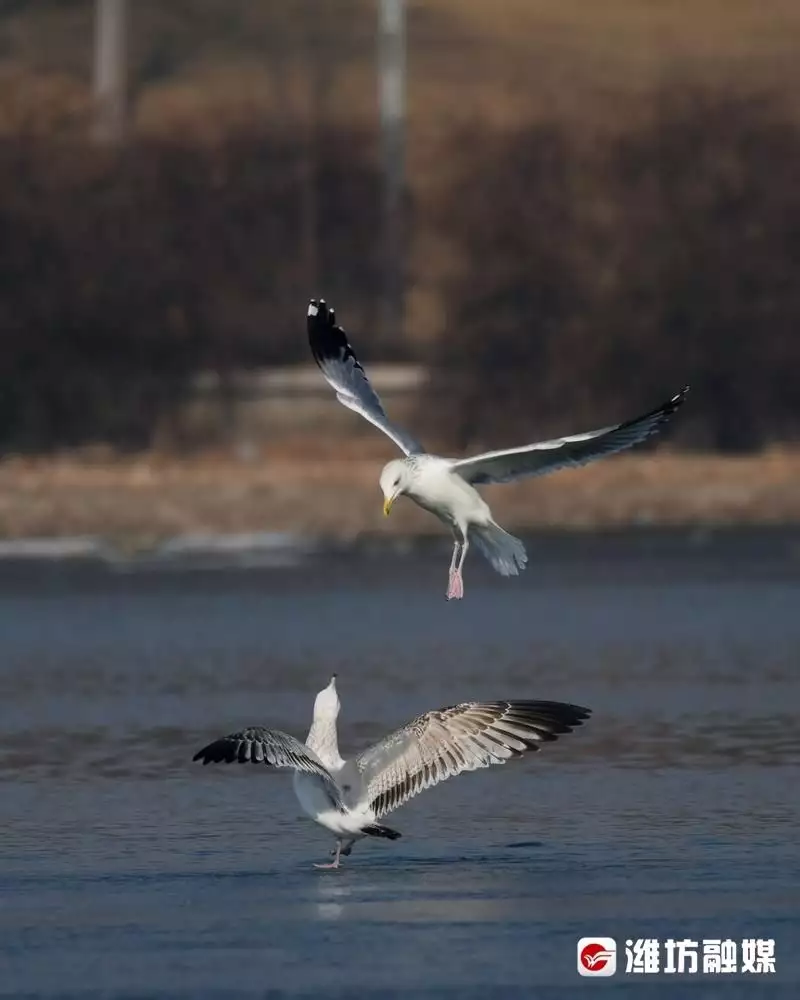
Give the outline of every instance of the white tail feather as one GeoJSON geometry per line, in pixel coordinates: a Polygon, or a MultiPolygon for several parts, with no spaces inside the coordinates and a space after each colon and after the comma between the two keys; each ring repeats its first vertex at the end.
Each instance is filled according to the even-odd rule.
{"type": "Polygon", "coordinates": [[[527,555],[523,544],[519,539],[500,528],[495,522],[491,521],[486,525],[470,525],[470,539],[477,547],[497,572],[504,576],[518,575],[527,563],[527,555]]]}

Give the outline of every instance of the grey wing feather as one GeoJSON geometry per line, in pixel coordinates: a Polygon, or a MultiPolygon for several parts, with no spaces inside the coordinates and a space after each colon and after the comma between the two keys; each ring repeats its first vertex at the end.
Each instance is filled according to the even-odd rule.
{"type": "Polygon", "coordinates": [[[202,760],[203,764],[224,762],[255,763],[278,768],[287,768],[321,777],[335,804],[341,808],[341,794],[333,777],[314,752],[302,742],[285,732],[258,727],[250,727],[213,741],[195,754],[192,761],[202,760]]]}
{"type": "Polygon", "coordinates": [[[473,702],[426,713],[362,753],[355,762],[360,774],[364,798],[378,818],[395,809],[420,792],[460,773],[490,766],[535,750],[580,726],[591,713],[583,707],[559,702],[515,700],[517,701],[473,702]]]}
{"type": "Polygon", "coordinates": [[[325,300],[310,300],[307,322],[309,341],[313,357],[325,378],[334,389],[338,400],[347,407],[358,413],[385,433],[406,454],[421,454],[425,451],[414,438],[391,422],[385,412],[379,397],[371,385],[349,342],[343,329],[335,324],[335,311],[326,305],[325,300]]]}
{"type": "Polygon", "coordinates": [[[491,452],[453,462],[450,468],[472,485],[504,483],[520,478],[545,474],[563,468],[581,466],[597,459],[614,454],[642,442],[662,427],[682,404],[689,390],[687,386],[665,403],[648,413],[623,423],[582,434],[537,443],[519,448],[491,452]]]}

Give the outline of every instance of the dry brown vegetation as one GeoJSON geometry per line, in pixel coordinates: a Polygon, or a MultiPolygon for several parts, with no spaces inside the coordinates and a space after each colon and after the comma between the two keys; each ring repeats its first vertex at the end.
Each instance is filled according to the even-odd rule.
{"type": "MultiPolygon", "coordinates": [[[[369,535],[441,534],[439,522],[409,502],[399,503],[388,520],[383,517],[375,460],[352,455],[299,460],[277,450],[248,465],[223,456],[176,459],[153,454],[124,458],[66,456],[42,459],[8,459],[0,463],[0,538],[77,535],[104,536],[124,548],[142,548],[174,535],[277,531],[346,541],[369,535]]],[[[761,455],[736,458],[707,455],[681,455],[665,451],[656,456],[625,456],[579,470],[486,491],[496,517],[509,529],[570,528],[585,529],[632,525],[698,525],[787,524],[800,522],[800,453],[776,450],[761,455]]]]}
{"type": "MultiPolygon", "coordinates": [[[[614,119],[619,105],[658,89],[666,78],[680,78],[708,85],[725,85],[732,79],[792,93],[797,71],[796,40],[800,31],[800,7],[792,0],[633,0],[504,0],[490,5],[482,0],[408,0],[412,142],[461,113],[507,122],[541,111],[585,110],[589,99],[594,117],[614,119]]],[[[209,118],[208,109],[247,100],[275,114],[303,117],[316,99],[333,119],[372,123],[375,110],[374,71],[375,5],[371,0],[270,0],[269,4],[242,0],[131,0],[131,78],[137,122],[148,127],[185,115],[209,118]],[[315,72],[324,79],[314,94],[315,72]]],[[[90,66],[94,0],[16,0],[0,8],[0,55],[5,63],[37,74],[56,73],[85,84],[90,66]]]]}
{"type": "Polygon", "coordinates": [[[588,145],[559,123],[548,121],[498,133],[461,134],[451,186],[438,203],[436,219],[461,249],[465,259],[442,284],[448,322],[434,349],[435,367],[425,412],[462,447],[514,437],[522,443],[535,427],[563,434],[565,411],[586,428],[653,405],[688,381],[694,390],[676,428],[678,442],[724,450],[747,449],[800,434],[800,285],[796,280],[796,263],[800,258],[800,127],[779,102],[728,90],[725,94],[674,86],[661,93],[650,119],[588,145]]]}
{"type": "Polygon", "coordinates": [[[0,376],[0,444],[24,452],[102,440],[131,449],[147,446],[184,398],[188,378],[200,366],[225,374],[237,367],[305,359],[301,305],[318,288],[334,301],[364,358],[430,360],[435,374],[418,416],[426,440],[467,447],[616,420],[691,381],[695,390],[676,430],[677,443],[737,450],[795,438],[800,430],[795,376],[800,360],[800,292],[792,270],[800,255],[800,126],[795,102],[800,6],[791,0],[697,0],[693,4],[622,0],[593,4],[580,0],[429,0],[410,3],[409,172],[411,235],[405,341],[388,341],[379,331],[379,174],[375,140],[374,5],[363,0],[253,4],[247,0],[136,0],[132,25],[132,135],[121,151],[102,150],[86,141],[92,4],[88,1],[16,3],[0,15],[4,74],[0,103],[0,376]]]}

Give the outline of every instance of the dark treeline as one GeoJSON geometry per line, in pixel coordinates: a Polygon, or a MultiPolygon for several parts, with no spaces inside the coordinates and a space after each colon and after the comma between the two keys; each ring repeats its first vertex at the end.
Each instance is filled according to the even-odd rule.
{"type": "Polygon", "coordinates": [[[800,424],[800,127],[782,108],[762,98],[723,96],[684,91],[665,93],[650,119],[614,136],[583,143],[557,124],[541,123],[488,141],[464,135],[454,159],[461,167],[440,209],[439,224],[448,225],[465,256],[464,266],[446,288],[447,331],[438,343],[428,408],[460,445],[529,439],[532,428],[554,434],[610,423],[655,404],[688,382],[694,389],[673,437],[682,443],[725,450],[744,450],[798,437],[800,424]]]}
{"type": "MultiPolygon", "coordinates": [[[[215,139],[141,138],[117,153],[82,140],[32,133],[0,138],[0,439],[5,447],[32,450],[104,440],[126,448],[145,446],[178,409],[193,377],[199,370],[216,370],[223,377],[237,368],[308,360],[304,329],[305,303],[316,285],[312,274],[322,267],[332,276],[329,297],[346,303],[355,323],[370,329],[378,312],[378,178],[367,137],[344,130],[318,137],[324,154],[310,178],[302,138],[272,128],[241,124],[215,139]]],[[[377,352],[392,357],[390,345],[377,344],[377,352]]]]}
{"type": "MultiPolygon", "coordinates": [[[[472,130],[443,137],[441,157],[450,174],[414,211],[415,237],[436,231],[459,266],[443,269],[415,253],[414,273],[442,303],[446,322],[428,349],[433,377],[420,407],[422,423],[451,446],[528,440],[532,433],[558,433],[615,421],[691,382],[694,391],[675,438],[687,445],[737,450],[795,437],[800,429],[798,382],[800,362],[800,127],[778,102],[764,98],[666,90],[649,116],[610,133],[581,134],[574,124],[540,119],[513,131],[472,130]]],[[[308,135],[241,120],[213,138],[137,137],[116,153],[67,134],[22,129],[0,136],[0,440],[5,448],[38,449],[102,440],[126,447],[142,447],[175,411],[196,371],[306,361],[303,315],[306,298],[319,288],[340,307],[365,359],[409,358],[412,346],[382,341],[377,327],[380,287],[380,180],[371,137],[338,127],[314,138],[314,172],[309,172],[308,135]]],[[[442,245],[417,238],[416,247],[442,245]]]]}

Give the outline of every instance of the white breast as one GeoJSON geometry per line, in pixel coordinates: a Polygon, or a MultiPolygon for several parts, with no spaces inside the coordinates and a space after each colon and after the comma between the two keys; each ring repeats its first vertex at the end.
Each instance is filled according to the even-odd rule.
{"type": "Polygon", "coordinates": [[[450,524],[454,521],[461,524],[476,522],[484,522],[491,516],[489,507],[477,491],[461,477],[451,471],[448,463],[441,459],[432,459],[418,468],[416,481],[409,494],[419,505],[440,517],[446,523],[450,524]]]}

